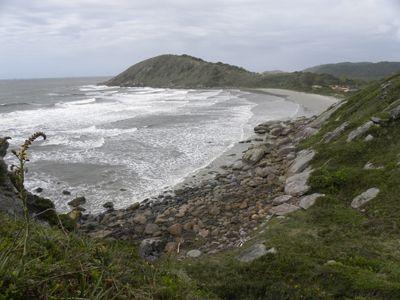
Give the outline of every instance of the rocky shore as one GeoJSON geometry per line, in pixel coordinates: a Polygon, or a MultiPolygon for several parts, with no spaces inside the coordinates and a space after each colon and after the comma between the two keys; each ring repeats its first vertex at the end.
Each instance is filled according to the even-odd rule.
{"type": "MultiPolygon", "coordinates": [[[[182,256],[196,257],[242,246],[256,230],[274,216],[282,217],[291,212],[310,207],[320,195],[306,195],[309,190],[307,183],[310,172],[309,163],[316,153],[312,150],[296,151],[300,141],[316,132],[329,115],[341,105],[336,105],[318,117],[307,118],[303,117],[287,121],[270,121],[254,127],[255,136],[249,140],[239,142],[248,144],[247,150],[243,151],[242,157],[213,176],[194,185],[167,191],[155,198],[147,199],[140,203],[136,203],[126,209],[114,210],[111,203],[107,203],[107,211],[98,215],[82,215],[79,221],[78,230],[95,238],[119,239],[131,241],[140,245],[141,256],[148,260],[153,260],[167,253],[182,256]]],[[[80,215],[79,205],[75,210],[76,215],[80,215]]]]}

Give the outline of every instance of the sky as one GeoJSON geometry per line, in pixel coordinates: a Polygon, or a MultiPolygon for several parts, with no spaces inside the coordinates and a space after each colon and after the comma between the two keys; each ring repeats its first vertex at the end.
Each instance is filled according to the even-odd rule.
{"type": "Polygon", "coordinates": [[[347,61],[400,61],[400,0],[187,0],[113,0],[109,1],[91,0],[0,0],[0,78],[35,78],[48,77],[111,76],[144,59],[163,54],[188,54],[212,61],[221,61],[241,66],[252,71],[280,70],[289,71],[299,70],[319,64],[347,61]]]}

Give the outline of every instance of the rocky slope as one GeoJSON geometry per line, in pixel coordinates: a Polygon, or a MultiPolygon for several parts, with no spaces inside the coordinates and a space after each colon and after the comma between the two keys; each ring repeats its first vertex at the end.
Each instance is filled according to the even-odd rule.
{"type": "Polygon", "coordinates": [[[316,74],[303,72],[268,74],[262,74],[250,72],[242,68],[218,62],[218,63],[207,62],[201,59],[186,55],[163,55],[145,60],[134,65],[110,80],[103,84],[113,86],[139,86],[171,88],[254,88],[258,87],[271,88],[286,88],[304,91],[312,90],[312,86],[318,85],[322,87],[319,92],[330,91],[329,85],[344,85],[359,86],[360,83],[349,80],[341,80],[331,75],[323,74],[316,74]]]}
{"type": "Polygon", "coordinates": [[[379,80],[397,73],[400,72],[400,62],[377,62],[379,63],[363,62],[357,63],[343,62],[345,63],[329,64],[321,65],[306,69],[303,71],[308,72],[322,74],[329,74],[334,76],[338,78],[344,78],[363,80],[379,80]]]}

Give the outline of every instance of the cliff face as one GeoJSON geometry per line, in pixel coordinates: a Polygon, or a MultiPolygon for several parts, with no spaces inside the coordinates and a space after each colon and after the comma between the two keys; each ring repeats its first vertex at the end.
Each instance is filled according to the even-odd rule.
{"type": "Polygon", "coordinates": [[[22,215],[22,207],[21,202],[17,195],[14,187],[9,178],[7,165],[4,160],[4,155],[5,157],[9,144],[6,138],[0,138],[0,211],[5,212],[12,215],[22,215]]]}

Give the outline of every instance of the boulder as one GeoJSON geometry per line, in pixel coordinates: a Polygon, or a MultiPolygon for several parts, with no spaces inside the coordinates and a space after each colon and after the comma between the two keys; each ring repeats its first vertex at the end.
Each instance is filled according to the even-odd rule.
{"type": "Polygon", "coordinates": [[[258,162],[264,157],[267,152],[267,151],[266,147],[260,146],[262,147],[258,147],[247,150],[243,155],[242,158],[244,161],[249,163],[254,164],[258,162]]]}
{"type": "Polygon", "coordinates": [[[275,168],[267,166],[267,167],[262,168],[260,167],[256,168],[255,173],[257,176],[262,177],[264,178],[270,176],[268,175],[273,175],[277,172],[275,168]]]}
{"type": "Polygon", "coordinates": [[[376,197],[379,193],[381,191],[377,188],[371,188],[354,198],[351,203],[351,207],[356,209],[359,208],[376,197]]]}
{"type": "Polygon", "coordinates": [[[340,101],[342,102],[337,102],[337,103],[333,105],[324,112],[321,114],[314,120],[309,124],[309,126],[315,128],[319,128],[329,119],[331,115],[335,112],[343,105],[348,101],[340,101]]]}
{"type": "Polygon", "coordinates": [[[241,262],[248,263],[253,261],[267,254],[267,250],[265,245],[261,243],[257,244],[256,244],[249,248],[249,249],[238,256],[237,255],[237,259],[241,262]]]}
{"type": "Polygon", "coordinates": [[[365,142],[369,142],[373,140],[375,138],[370,134],[366,136],[364,140],[365,142]]]}
{"type": "Polygon", "coordinates": [[[284,190],[286,194],[294,196],[301,196],[308,192],[310,188],[307,183],[312,171],[310,170],[306,170],[301,173],[295,174],[291,176],[286,179],[285,186],[284,190]]]}
{"type": "Polygon", "coordinates": [[[178,223],[176,223],[172,225],[168,228],[168,231],[171,235],[176,236],[181,236],[182,234],[182,225],[178,223]]]}
{"type": "Polygon", "coordinates": [[[304,196],[300,199],[299,206],[304,209],[306,210],[315,204],[316,200],[321,197],[322,197],[326,196],[323,194],[315,193],[310,195],[304,196]]]}
{"type": "Polygon", "coordinates": [[[335,140],[346,130],[350,123],[348,122],[344,122],[338,127],[334,130],[325,134],[323,138],[324,143],[328,143],[334,140],[335,140]]]}
{"type": "Polygon", "coordinates": [[[400,105],[396,106],[398,107],[393,108],[390,112],[391,121],[392,120],[394,121],[400,118],[400,105]]]}
{"type": "Polygon", "coordinates": [[[293,197],[290,195],[282,195],[280,196],[279,196],[273,199],[272,203],[275,205],[279,205],[283,203],[285,203],[292,199],[293,197]]]}
{"type": "Polygon", "coordinates": [[[64,195],[71,195],[71,192],[67,190],[63,190],[62,193],[64,195]]]}
{"type": "Polygon", "coordinates": [[[291,204],[285,203],[282,204],[274,207],[272,207],[269,211],[269,213],[273,215],[282,216],[296,211],[300,209],[299,207],[291,204]]]}
{"type": "Polygon", "coordinates": [[[192,258],[197,258],[201,256],[202,254],[202,252],[200,250],[196,249],[192,250],[191,250],[186,253],[186,256],[192,258]]]}
{"type": "Polygon", "coordinates": [[[72,206],[73,207],[77,207],[81,205],[86,203],[86,198],[82,196],[81,197],[77,197],[75,198],[69,202],[68,201],[68,205],[72,206]]]}
{"type": "Polygon", "coordinates": [[[114,205],[112,201],[111,203],[110,201],[105,203],[104,202],[103,207],[109,210],[113,210],[114,209],[114,205]]]}
{"type": "Polygon", "coordinates": [[[150,224],[147,224],[145,228],[144,233],[148,235],[152,235],[155,236],[161,234],[160,229],[158,225],[153,223],[148,223],[150,224]]]}
{"type": "Polygon", "coordinates": [[[347,140],[347,142],[350,142],[356,139],[367,132],[374,124],[372,121],[369,121],[367,122],[361,126],[349,133],[347,140]]]}
{"type": "Polygon", "coordinates": [[[304,171],[309,165],[312,160],[316,154],[315,150],[309,149],[299,151],[296,158],[293,162],[289,168],[288,173],[291,174],[295,174],[304,171]]]}
{"type": "Polygon", "coordinates": [[[143,214],[137,214],[133,219],[134,222],[140,224],[144,225],[147,221],[147,217],[143,214]]]}
{"type": "Polygon", "coordinates": [[[154,261],[159,257],[161,256],[164,250],[165,246],[163,241],[159,238],[147,238],[149,239],[144,239],[140,244],[139,249],[139,253],[141,257],[147,261],[153,262],[154,261]]]}
{"type": "Polygon", "coordinates": [[[289,154],[290,153],[295,152],[296,148],[296,147],[292,145],[287,145],[289,146],[285,146],[281,147],[278,151],[278,154],[281,156],[285,156],[289,154]]]}

